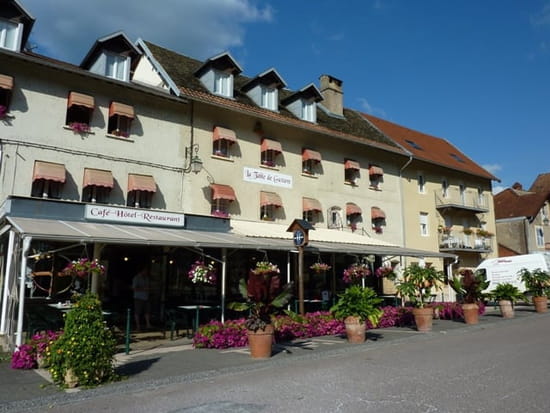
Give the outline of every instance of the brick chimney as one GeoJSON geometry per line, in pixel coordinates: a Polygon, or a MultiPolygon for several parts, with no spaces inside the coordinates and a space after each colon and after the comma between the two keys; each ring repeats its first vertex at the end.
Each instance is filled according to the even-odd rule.
{"type": "Polygon", "coordinates": [[[320,91],[324,99],[322,103],[331,113],[341,116],[343,116],[343,90],[342,86],[343,82],[336,78],[329,75],[321,75],[319,79],[320,79],[320,91]]]}

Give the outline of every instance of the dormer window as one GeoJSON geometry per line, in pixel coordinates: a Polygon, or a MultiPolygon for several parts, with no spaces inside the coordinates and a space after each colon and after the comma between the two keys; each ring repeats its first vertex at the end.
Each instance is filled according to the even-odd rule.
{"type": "Polygon", "coordinates": [[[240,90],[248,95],[249,98],[253,100],[256,105],[268,110],[277,111],[279,107],[278,103],[279,89],[285,88],[286,84],[282,78],[275,69],[268,69],[255,77],[242,86],[240,90]]]}
{"type": "Polygon", "coordinates": [[[277,89],[271,87],[265,86],[261,86],[261,106],[266,109],[275,110],[277,109],[277,89]]]}
{"type": "Polygon", "coordinates": [[[324,99],[318,89],[312,84],[311,84],[294,93],[281,101],[281,104],[287,107],[287,109],[297,117],[305,121],[315,123],[317,119],[316,120],[317,107],[316,103],[324,99]]]}
{"type": "Polygon", "coordinates": [[[4,19],[0,19],[0,47],[14,51],[18,51],[20,47],[22,31],[22,24],[9,21],[4,19]]]}
{"type": "Polygon", "coordinates": [[[217,71],[217,69],[214,73],[214,93],[227,97],[232,97],[233,93],[232,94],[233,88],[233,78],[232,74],[225,72],[217,71]]]}
{"type": "Polygon", "coordinates": [[[314,101],[308,100],[310,101],[303,100],[302,103],[302,119],[311,122],[316,122],[316,105],[314,101]]]}
{"type": "Polygon", "coordinates": [[[207,89],[211,93],[230,98],[233,98],[234,77],[243,71],[229,53],[226,52],[206,60],[203,65],[196,70],[195,74],[207,89]]]}
{"type": "Polygon", "coordinates": [[[116,79],[124,81],[129,81],[129,57],[118,55],[111,53],[105,53],[106,57],[106,67],[105,76],[116,79]]]}

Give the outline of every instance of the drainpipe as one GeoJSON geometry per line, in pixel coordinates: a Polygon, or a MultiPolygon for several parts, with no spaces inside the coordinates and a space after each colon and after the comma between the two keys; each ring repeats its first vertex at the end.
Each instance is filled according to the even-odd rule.
{"type": "Polygon", "coordinates": [[[1,315],[0,324],[0,334],[6,334],[6,321],[7,303],[9,295],[10,276],[12,272],[11,268],[13,264],[12,259],[14,251],[15,233],[12,229],[9,234],[8,246],[6,263],[4,276],[4,280],[1,315]]]}
{"type": "Polygon", "coordinates": [[[401,217],[402,217],[401,221],[402,243],[404,247],[406,243],[406,231],[405,216],[405,212],[403,196],[403,171],[412,163],[413,159],[413,154],[403,148],[409,155],[409,158],[405,164],[400,168],[399,173],[400,196],[401,198],[400,202],[401,206],[401,217]]]}
{"type": "Polygon", "coordinates": [[[19,301],[18,312],[17,324],[16,341],[16,346],[22,345],[23,341],[23,323],[24,311],[25,289],[26,274],[27,262],[27,256],[30,245],[33,237],[23,237],[23,244],[21,254],[20,281],[19,301]]]}

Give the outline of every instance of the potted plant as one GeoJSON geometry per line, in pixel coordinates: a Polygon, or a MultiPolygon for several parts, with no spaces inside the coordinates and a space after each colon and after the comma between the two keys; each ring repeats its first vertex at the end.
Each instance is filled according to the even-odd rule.
{"type": "Polygon", "coordinates": [[[310,269],[313,270],[314,273],[319,274],[323,273],[323,274],[332,268],[331,266],[325,263],[321,262],[316,262],[310,266],[310,269]]]}
{"type": "Polygon", "coordinates": [[[459,300],[462,301],[462,307],[464,318],[466,324],[477,324],[479,319],[479,307],[478,303],[482,300],[484,296],[483,291],[487,289],[490,283],[481,272],[474,272],[468,269],[466,269],[459,272],[459,276],[454,276],[450,283],[451,286],[457,294],[459,300]]]}
{"type": "Polygon", "coordinates": [[[282,287],[277,266],[267,261],[257,262],[255,268],[250,270],[248,280],[241,279],[239,286],[240,294],[247,300],[243,302],[232,302],[227,307],[236,311],[248,311],[249,315],[245,322],[245,326],[247,330],[249,345],[252,358],[267,358],[271,356],[274,329],[272,323],[271,316],[279,309],[285,306],[291,298],[293,285],[289,283],[282,287]]]}
{"type": "Polygon", "coordinates": [[[365,341],[366,337],[366,321],[369,320],[372,326],[376,326],[384,313],[378,306],[383,300],[379,298],[374,290],[368,287],[362,287],[358,285],[352,285],[346,289],[343,293],[338,296],[339,298],[335,305],[332,306],[330,310],[336,318],[344,320],[348,342],[355,343],[360,343],[365,341]]]}
{"type": "Polygon", "coordinates": [[[550,291],[550,274],[547,272],[539,268],[531,271],[526,268],[522,268],[519,273],[521,279],[529,292],[533,294],[533,303],[534,303],[536,312],[542,313],[548,311],[548,294],[550,291]]]}
{"type": "Polygon", "coordinates": [[[432,327],[433,313],[433,309],[428,304],[432,299],[432,293],[440,289],[440,285],[444,279],[443,273],[430,266],[422,267],[417,264],[413,264],[404,269],[402,280],[396,286],[397,293],[402,297],[407,297],[414,307],[413,313],[418,331],[424,332],[431,331],[432,327]]]}
{"type": "Polygon", "coordinates": [[[517,287],[509,283],[502,283],[497,286],[491,293],[491,297],[499,303],[501,314],[503,318],[514,318],[514,303],[525,297],[523,295],[517,287]]]}
{"type": "Polygon", "coordinates": [[[345,269],[343,273],[343,281],[347,284],[354,284],[359,283],[365,278],[371,275],[371,272],[368,265],[364,263],[354,263],[345,269]]]}
{"type": "Polygon", "coordinates": [[[208,264],[201,260],[196,260],[193,264],[188,272],[188,276],[192,283],[203,283],[208,284],[215,285],[217,277],[216,272],[213,260],[208,264]]]}

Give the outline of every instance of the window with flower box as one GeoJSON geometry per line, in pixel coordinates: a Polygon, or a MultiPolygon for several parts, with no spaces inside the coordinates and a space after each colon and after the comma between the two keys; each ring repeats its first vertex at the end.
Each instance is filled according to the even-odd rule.
{"type": "Polygon", "coordinates": [[[212,155],[227,158],[231,158],[231,146],[237,142],[235,131],[217,126],[213,129],[213,138],[212,155]]]}
{"type": "Polygon", "coordinates": [[[309,149],[302,149],[302,172],[307,175],[316,175],[319,173],[321,161],[322,160],[321,155],[319,152],[309,149]]]}
{"type": "Polygon", "coordinates": [[[372,165],[372,163],[369,167],[369,176],[370,184],[369,188],[372,189],[377,190],[381,190],[381,186],[383,182],[383,169],[376,165],[372,165]]]}
{"type": "Polygon", "coordinates": [[[275,140],[266,138],[262,138],[261,145],[261,165],[269,167],[277,167],[277,159],[282,151],[281,143],[275,140]]]}
{"type": "Polygon", "coordinates": [[[75,92],[70,92],[68,98],[66,117],[65,125],[70,128],[75,132],[84,133],[90,132],[90,124],[91,118],[94,108],[94,98],[91,96],[75,92]]]}
{"type": "Polygon", "coordinates": [[[362,212],[361,208],[354,203],[348,202],[346,205],[346,210],[347,224],[353,232],[357,230],[358,226],[362,221],[362,212]]]}
{"type": "Polygon", "coordinates": [[[282,202],[280,196],[276,193],[272,192],[260,191],[260,220],[273,221],[275,220],[278,209],[282,206],[282,202]]]}
{"type": "Polygon", "coordinates": [[[13,87],[13,78],[10,76],[0,74],[0,119],[6,117],[8,113],[11,99],[11,95],[13,87]]]}
{"type": "Polygon", "coordinates": [[[383,230],[386,225],[386,215],[384,211],[380,208],[375,206],[371,208],[371,220],[372,228],[375,233],[379,234],[383,233],[383,230]]]}
{"type": "Polygon", "coordinates": [[[211,215],[218,217],[227,218],[231,215],[229,212],[231,203],[236,200],[235,192],[232,187],[228,185],[216,184],[210,184],[211,192],[211,215]]]}
{"type": "Polygon", "coordinates": [[[135,116],[133,107],[122,103],[116,102],[112,102],[109,109],[108,133],[115,136],[128,138],[130,135],[131,123],[135,116]]]}
{"type": "Polygon", "coordinates": [[[345,183],[351,185],[356,186],[360,177],[360,164],[357,162],[349,159],[344,161],[345,177],[345,183]]]}

